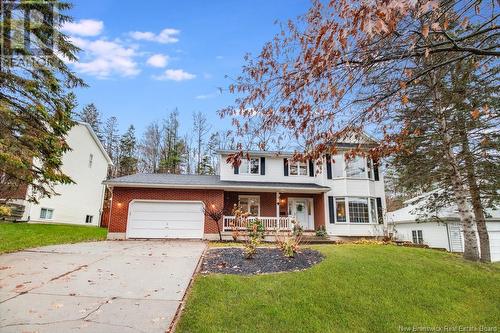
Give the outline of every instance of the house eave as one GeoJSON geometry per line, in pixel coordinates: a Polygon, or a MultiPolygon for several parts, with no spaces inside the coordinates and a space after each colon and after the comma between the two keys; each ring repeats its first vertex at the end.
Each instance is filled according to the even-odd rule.
{"type": "Polygon", "coordinates": [[[298,193],[324,193],[329,191],[331,189],[324,187],[311,188],[303,187],[297,187],[263,186],[241,185],[219,184],[209,185],[177,184],[166,184],[134,183],[114,182],[104,181],[103,184],[112,187],[122,187],[145,188],[175,189],[210,189],[230,191],[262,192],[298,193]]]}

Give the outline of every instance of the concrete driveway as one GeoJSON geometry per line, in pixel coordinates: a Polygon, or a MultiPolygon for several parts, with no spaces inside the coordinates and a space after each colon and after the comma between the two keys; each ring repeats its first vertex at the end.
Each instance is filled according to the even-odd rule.
{"type": "Polygon", "coordinates": [[[168,329],[206,245],[200,241],[112,241],[72,244],[43,247],[0,256],[0,332],[124,332],[164,332],[168,329]]]}

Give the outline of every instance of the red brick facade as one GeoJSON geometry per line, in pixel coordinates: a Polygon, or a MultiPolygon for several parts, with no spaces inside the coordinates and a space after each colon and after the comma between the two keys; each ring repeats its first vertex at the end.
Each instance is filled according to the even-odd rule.
{"type": "MultiPolygon", "coordinates": [[[[216,207],[222,207],[224,204],[224,192],[221,190],[207,190],[167,189],[133,188],[115,187],[113,191],[111,214],[111,218],[108,228],[109,232],[125,232],[127,224],[129,202],[135,199],[154,200],[179,200],[202,201],[207,205],[216,205],[216,207]]],[[[217,233],[217,228],[214,222],[205,216],[204,233],[217,233]]]]}
{"type": "MultiPolygon", "coordinates": [[[[276,209],[276,192],[225,192],[221,190],[156,189],[144,188],[129,188],[115,187],[113,193],[110,222],[108,227],[110,232],[126,232],[128,213],[128,208],[131,201],[135,199],[152,200],[178,200],[201,201],[208,205],[214,204],[217,207],[224,207],[227,216],[231,214],[234,204],[238,204],[238,195],[258,195],[260,198],[260,216],[275,217],[277,212],[276,209]]],[[[315,228],[325,224],[324,194],[280,193],[280,215],[284,216],[288,215],[288,197],[313,198],[315,228]]],[[[213,234],[217,233],[215,222],[205,216],[204,234],[213,234]]]]}

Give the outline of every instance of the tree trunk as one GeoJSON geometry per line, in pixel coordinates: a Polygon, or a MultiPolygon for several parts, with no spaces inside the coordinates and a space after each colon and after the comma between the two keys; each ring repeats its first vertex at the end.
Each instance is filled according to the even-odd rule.
{"type": "Polygon", "coordinates": [[[464,234],[464,253],[463,255],[465,259],[475,261],[479,260],[478,242],[477,240],[473,217],[467,202],[467,192],[461,176],[458,163],[452,149],[451,138],[447,128],[446,119],[443,115],[440,120],[441,124],[441,128],[443,135],[443,141],[445,148],[445,155],[450,166],[450,175],[455,199],[458,209],[460,220],[463,226],[464,234]]]}
{"type": "Polygon", "coordinates": [[[476,223],[480,244],[480,259],[484,262],[491,262],[489,237],[487,229],[485,217],[480,195],[480,191],[475,173],[474,162],[470,150],[468,139],[466,135],[465,129],[462,133],[462,147],[464,156],[467,181],[476,223]]]}

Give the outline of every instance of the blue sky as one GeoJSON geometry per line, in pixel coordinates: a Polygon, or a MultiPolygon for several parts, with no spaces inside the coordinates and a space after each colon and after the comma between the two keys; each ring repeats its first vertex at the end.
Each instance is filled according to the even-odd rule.
{"type": "Polygon", "coordinates": [[[236,77],[240,72],[245,53],[257,54],[265,42],[270,40],[278,30],[275,20],[285,21],[307,12],[310,0],[264,0],[160,1],[74,0],[74,7],[70,13],[74,18],[73,24],[66,25],[64,29],[84,51],[80,56],[79,63],[70,64],[91,87],[77,90],[79,108],[93,101],[105,118],[113,115],[119,118],[121,132],[132,123],[136,126],[138,137],[150,122],[164,118],[168,112],[177,107],[180,113],[181,130],[184,134],[192,128],[192,111],[200,111],[206,114],[215,129],[230,128],[230,119],[220,120],[216,114],[217,110],[232,103],[234,96],[228,93],[219,94],[218,87],[225,88],[232,82],[224,76],[236,77]]]}

